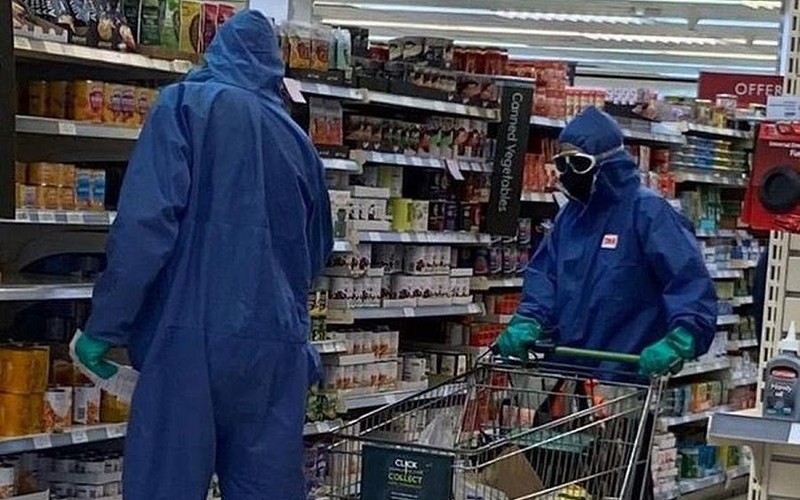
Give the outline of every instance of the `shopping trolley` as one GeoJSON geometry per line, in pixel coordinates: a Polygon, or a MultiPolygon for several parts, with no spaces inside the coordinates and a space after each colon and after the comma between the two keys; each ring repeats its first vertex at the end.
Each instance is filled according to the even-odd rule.
{"type": "MultiPolygon", "coordinates": [[[[593,500],[638,498],[645,488],[653,430],[653,413],[658,407],[665,380],[661,379],[643,380],[574,365],[540,362],[515,364],[484,358],[469,373],[370,413],[335,431],[328,455],[327,497],[350,500],[487,500],[558,499],[593,500]]],[[[638,356],[589,350],[551,347],[545,349],[559,358],[574,357],[621,363],[638,363],[638,356]]]]}

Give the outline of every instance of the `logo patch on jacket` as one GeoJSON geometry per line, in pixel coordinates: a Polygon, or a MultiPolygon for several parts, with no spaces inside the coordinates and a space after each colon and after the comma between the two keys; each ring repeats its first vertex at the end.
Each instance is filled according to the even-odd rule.
{"type": "Polygon", "coordinates": [[[618,234],[607,234],[603,236],[601,247],[603,249],[616,249],[618,242],[618,234]]]}

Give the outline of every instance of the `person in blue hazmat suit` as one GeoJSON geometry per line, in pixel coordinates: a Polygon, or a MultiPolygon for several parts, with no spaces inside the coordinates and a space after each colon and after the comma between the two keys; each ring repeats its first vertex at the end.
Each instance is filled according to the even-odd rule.
{"type": "Polygon", "coordinates": [[[92,314],[74,348],[80,361],[105,379],[116,369],[103,359],[110,347],[128,345],[133,366],[141,371],[133,399],[127,435],[123,488],[126,500],[205,500],[213,472],[218,474],[223,497],[232,500],[305,500],[302,435],[308,386],[320,374],[319,356],[309,344],[308,294],[313,278],[322,271],[332,247],[331,214],[322,163],[306,135],[284,111],[280,94],[284,69],[276,30],[271,21],[256,11],[243,11],[223,24],[205,53],[205,63],[180,82],[166,87],[152,110],[129,163],[116,218],[108,238],[108,267],[95,287],[92,314]]]}
{"type": "MultiPolygon", "coordinates": [[[[560,175],[560,183],[570,199],[557,216],[553,228],[531,260],[525,274],[522,301],[515,316],[495,344],[500,355],[528,359],[528,349],[538,340],[548,338],[556,345],[641,355],[638,372],[648,375],[664,374],[674,367],[707,351],[715,335],[717,303],[715,288],[700,253],[689,222],[660,196],[641,185],[637,165],[623,147],[623,133],[614,118],[591,106],[568,124],[558,138],[560,152],[554,159],[560,175]]],[[[627,367],[608,362],[596,363],[581,361],[598,367],[601,372],[630,371],[627,367]]]]}

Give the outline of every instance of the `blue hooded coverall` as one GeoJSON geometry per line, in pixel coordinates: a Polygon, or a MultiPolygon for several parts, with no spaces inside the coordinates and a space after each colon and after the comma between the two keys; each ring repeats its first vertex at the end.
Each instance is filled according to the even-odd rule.
{"type": "MultiPolygon", "coordinates": [[[[637,354],[675,328],[683,327],[695,337],[695,355],[699,356],[708,350],[716,332],[717,296],[688,221],[678,213],[659,195],[641,185],[637,166],[627,152],[620,151],[599,164],[592,193],[586,205],[573,200],[566,204],[556,218],[554,227],[529,263],[525,276],[522,302],[517,314],[538,321],[546,332],[550,330],[556,345],[637,354]]],[[[591,156],[614,150],[623,143],[623,135],[617,123],[606,114],[592,108],[571,121],[558,138],[560,144],[572,144],[591,156]]],[[[601,371],[630,371],[636,368],[607,363],[584,362],[578,364],[598,366],[601,371]]],[[[576,365],[576,359],[562,360],[576,365]]]]}
{"type": "Polygon", "coordinates": [[[231,500],[301,500],[305,498],[302,434],[308,385],[320,370],[318,353],[308,344],[308,291],[313,278],[321,272],[332,247],[331,215],[322,164],[308,138],[283,110],[279,94],[283,73],[277,35],[270,21],[255,11],[244,11],[223,25],[205,53],[205,65],[189,74],[185,80],[164,89],[143,130],[128,166],[117,217],[108,239],[108,267],[95,288],[92,315],[85,329],[89,335],[116,345],[128,345],[132,361],[141,374],[134,396],[127,436],[124,487],[125,500],[200,500],[206,497],[212,473],[218,473],[224,497],[231,500]]]}

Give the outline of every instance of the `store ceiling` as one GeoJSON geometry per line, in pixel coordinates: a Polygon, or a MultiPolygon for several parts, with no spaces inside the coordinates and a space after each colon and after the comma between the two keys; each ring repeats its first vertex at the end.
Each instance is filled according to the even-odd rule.
{"type": "Polygon", "coordinates": [[[361,26],[370,29],[372,39],[383,40],[405,35],[431,35],[451,38],[462,44],[505,46],[513,57],[558,59],[576,62],[581,75],[629,75],[686,79],[695,78],[700,69],[771,73],[777,70],[782,2],[771,0],[548,0],[495,0],[491,2],[476,0],[384,0],[344,1],[314,0],[314,17],[329,24],[361,26]]]}

